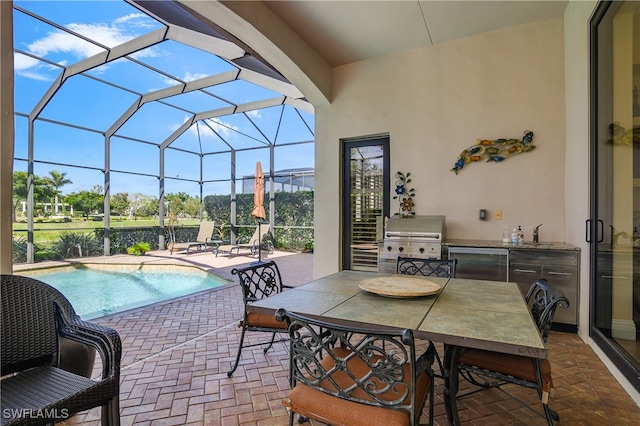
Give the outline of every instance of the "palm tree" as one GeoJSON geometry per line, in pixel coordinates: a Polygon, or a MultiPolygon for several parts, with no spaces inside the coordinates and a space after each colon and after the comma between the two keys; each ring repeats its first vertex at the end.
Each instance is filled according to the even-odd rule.
{"type": "MultiPolygon", "coordinates": [[[[56,206],[58,202],[58,197],[60,194],[60,188],[67,184],[71,184],[73,182],[69,179],[66,179],[66,173],[63,173],[56,170],[49,171],[49,173],[52,186],[55,188],[56,192],[55,201],[56,206]]],[[[64,215],[64,205],[62,205],[62,212],[64,215]]]]}

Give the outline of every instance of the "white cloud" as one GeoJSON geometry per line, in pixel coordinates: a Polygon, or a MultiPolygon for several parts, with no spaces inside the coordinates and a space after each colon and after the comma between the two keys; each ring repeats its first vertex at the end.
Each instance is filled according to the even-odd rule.
{"type": "Polygon", "coordinates": [[[155,46],[151,46],[146,48],[132,54],[130,56],[136,59],[148,58],[153,57],[158,57],[163,56],[163,53],[155,46]]]}
{"type": "Polygon", "coordinates": [[[40,61],[28,56],[18,53],[14,53],[14,69],[17,71],[23,70],[34,67],[40,63],[40,61]]]}
{"type": "Polygon", "coordinates": [[[260,115],[260,110],[250,110],[252,111],[248,111],[245,113],[251,117],[258,118],[262,118],[261,113],[260,115]]]}
{"type": "Polygon", "coordinates": [[[17,75],[33,80],[44,81],[52,81],[54,78],[51,73],[52,71],[56,76],[61,72],[61,68],[58,68],[53,65],[43,63],[31,57],[18,53],[14,53],[14,69],[17,75]]]}
{"type": "Polygon", "coordinates": [[[193,134],[197,138],[199,133],[201,139],[206,138],[210,139],[214,139],[217,137],[214,133],[210,128],[205,125],[203,125],[199,124],[198,126],[194,125],[190,127],[189,132],[193,134]]]}
{"type": "Polygon", "coordinates": [[[47,37],[35,41],[28,46],[30,52],[39,56],[45,57],[54,53],[59,53],[66,52],[83,59],[93,55],[103,50],[99,47],[69,34],[59,31],[48,33],[47,37]]]}
{"type": "MultiPolygon", "coordinates": [[[[55,31],[50,33],[45,37],[35,41],[28,45],[28,51],[36,55],[43,57],[57,53],[67,53],[80,60],[94,55],[104,50],[102,48],[70,34],[60,31],[55,31]]],[[[112,39],[114,35],[108,36],[108,32],[104,27],[83,25],[81,28],[76,25],[72,25],[74,30],[81,34],[84,33],[90,36],[90,31],[89,27],[95,28],[95,34],[91,35],[98,42],[108,45],[105,41],[114,41],[106,39],[112,39]]]]}
{"type": "Polygon", "coordinates": [[[202,73],[197,73],[193,74],[189,72],[186,72],[183,77],[182,76],[183,81],[188,82],[198,80],[206,77],[209,75],[202,73]]]}
{"type": "Polygon", "coordinates": [[[119,18],[117,18],[114,22],[114,24],[126,23],[137,19],[139,24],[141,19],[143,21],[148,20],[146,15],[141,13],[132,13],[119,18]]]}
{"type": "MultiPolygon", "coordinates": [[[[111,23],[70,23],[65,26],[71,30],[107,47],[114,47],[134,38],[142,33],[143,29],[153,27],[153,21],[144,14],[134,13],[116,19],[111,23]]],[[[73,35],[60,30],[55,30],[27,45],[27,51],[41,57],[51,59],[54,54],[66,54],[69,58],[62,60],[56,59],[62,64],[79,61],[104,51],[101,47],[73,35]]],[[[20,62],[16,61],[16,72],[24,76],[41,79],[46,77],[38,75],[38,68],[44,65],[39,61],[28,61],[21,59],[20,62]]],[[[137,53],[138,57],[158,56],[157,49],[149,48],[137,53]]]]}
{"type": "Polygon", "coordinates": [[[207,122],[216,132],[224,137],[227,137],[231,135],[234,135],[234,131],[239,131],[238,127],[225,122],[217,118],[212,118],[207,120],[207,122]]]}
{"type": "MultiPolygon", "coordinates": [[[[209,138],[210,139],[215,139],[218,137],[214,134],[214,130],[220,135],[226,138],[233,134],[240,129],[236,126],[235,126],[216,118],[206,119],[207,125],[199,124],[197,127],[196,124],[192,125],[188,130],[193,136],[197,138],[199,133],[201,139],[209,138]]],[[[178,129],[181,125],[170,125],[168,129],[172,132],[178,129]]],[[[184,122],[191,119],[191,116],[185,116],[184,122]]]]}
{"type": "Polygon", "coordinates": [[[44,75],[40,73],[35,72],[28,70],[23,70],[19,72],[20,76],[31,79],[32,80],[47,81],[51,81],[51,79],[44,75]]]}

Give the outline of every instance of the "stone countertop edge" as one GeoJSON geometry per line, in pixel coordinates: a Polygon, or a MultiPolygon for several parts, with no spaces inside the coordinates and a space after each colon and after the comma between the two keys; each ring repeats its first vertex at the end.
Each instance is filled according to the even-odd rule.
{"type": "Polygon", "coordinates": [[[580,248],[564,242],[548,242],[544,241],[536,244],[530,241],[526,241],[521,244],[516,245],[509,243],[504,243],[500,240],[484,240],[462,239],[447,239],[443,241],[442,245],[446,247],[458,247],[481,248],[503,248],[513,250],[552,250],[575,251],[580,251],[580,248]]]}

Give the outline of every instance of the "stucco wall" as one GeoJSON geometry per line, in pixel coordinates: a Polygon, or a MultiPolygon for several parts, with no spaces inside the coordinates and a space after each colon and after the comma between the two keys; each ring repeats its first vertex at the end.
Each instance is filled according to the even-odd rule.
{"type": "MultiPolygon", "coordinates": [[[[565,194],[565,241],[582,248],[579,318],[588,319],[589,281],[589,247],[585,239],[585,220],[589,218],[589,42],[588,21],[596,2],[576,2],[570,4],[565,14],[565,70],[566,92],[566,129],[565,194]]],[[[588,324],[584,321],[578,332],[585,341],[588,337],[588,324]]]]}
{"type": "MultiPolygon", "coordinates": [[[[526,239],[531,239],[532,227],[541,224],[541,241],[565,241],[565,106],[563,18],[555,18],[335,68],[333,76],[333,103],[316,109],[316,176],[317,180],[315,222],[316,230],[335,230],[335,232],[316,232],[315,240],[314,276],[322,276],[340,269],[340,204],[340,140],[347,138],[385,133],[390,135],[392,174],[399,170],[412,173],[416,194],[416,214],[442,214],[446,216],[448,238],[501,239],[503,227],[522,225],[526,239]],[[457,175],[450,171],[460,151],[476,143],[476,139],[521,138],[525,130],[534,130],[536,150],[496,163],[477,162],[467,165],[457,175]],[[478,209],[490,210],[489,221],[478,221],[478,209]],[[493,210],[502,210],[503,220],[493,220],[493,210]]],[[[397,211],[397,204],[392,200],[391,211],[397,211]]]]}

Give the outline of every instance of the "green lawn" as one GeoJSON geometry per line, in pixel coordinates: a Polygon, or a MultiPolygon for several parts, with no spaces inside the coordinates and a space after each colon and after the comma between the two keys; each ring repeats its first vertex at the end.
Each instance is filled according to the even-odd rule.
{"type": "MultiPolygon", "coordinates": [[[[103,221],[97,221],[74,218],[71,222],[49,222],[44,219],[40,222],[38,218],[34,222],[34,243],[37,245],[48,247],[58,240],[60,233],[67,231],[74,232],[91,233],[93,230],[104,227],[103,221]]],[[[158,226],[158,219],[125,219],[121,220],[119,216],[111,217],[111,228],[122,227],[149,227],[158,226]]],[[[13,222],[13,237],[18,238],[22,237],[26,239],[28,226],[26,221],[13,222]]],[[[199,223],[199,219],[181,219],[178,226],[197,226],[199,223]]]]}

